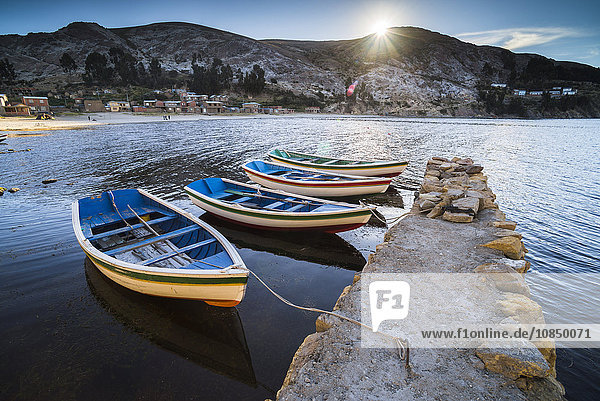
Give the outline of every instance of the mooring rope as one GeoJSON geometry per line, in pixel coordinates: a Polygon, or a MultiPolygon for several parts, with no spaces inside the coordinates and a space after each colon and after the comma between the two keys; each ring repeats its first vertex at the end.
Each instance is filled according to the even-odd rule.
{"type": "Polygon", "coordinates": [[[388,219],[383,218],[383,219],[379,216],[377,214],[374,210],[377,207],[375,205],[371,205],[365,202],[359,200],[359,204],[362,206],[367,207],[369,208],[373,216],[378,220],[383,223],[387,226],[392,225],[396,223],[411,213],[410,211],[402,214],[398,216],[388,219]]]}
{"type": "Polygon", "coordinates": [[[322,309],[297,305],[280,295],[272,289],[253,271],[246,267],[232,266],[233,267],[244,269],[254,276],[263,286],[277,298],[288,306],[298,309],[308,311],[327,314],[363,327],[381,335],[389,338],[393,340],[397,346],[400,359],[405,361],[407,368],[409,364],[409,349],[408,340],[402,339],[398,337],[385,333],[379,331],[375,332],[372,327],[352,318],[331,311],[327,311],[322,309]]]}

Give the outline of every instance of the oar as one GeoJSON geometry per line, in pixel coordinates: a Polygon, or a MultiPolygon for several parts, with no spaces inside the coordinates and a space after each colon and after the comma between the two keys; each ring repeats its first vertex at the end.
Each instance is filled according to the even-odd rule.
{"type": "MultiPolygon", "coordinates": [[[[136,213],[132,207],[128,204],[127,206],[129,209],[147,229],[153,234],[158,237],[161,235],[153,229],[149,224],[136,213]]],[[[185,252],[182,251],[169,241],[167,240],[166,240],[161,242],[165,243],[169,248],[170,248],[174,251],[175,251],[177,256],[185,252]]],[[[193,261],[193,259],[186,255],[184,256],[180,256],[187,262],[193,261]]]]}
{"type": "MultiPolygon", "coordinates": [[[[160,235],[138,215],[130,206],[131,205],[127,205],[128,207],[131,211],[151,232],[157,236],[159,236],[160,235]]],[[[192,262],[199,262],[216,268],[223,269],[223,267],[200,260],[197,260],[193,259],[186,255],[182,255],[183,259],[188,258],[192,262]]],[[[183,252],[169,241],[164,242],[168,245],[179,255],[183,252]]]]}

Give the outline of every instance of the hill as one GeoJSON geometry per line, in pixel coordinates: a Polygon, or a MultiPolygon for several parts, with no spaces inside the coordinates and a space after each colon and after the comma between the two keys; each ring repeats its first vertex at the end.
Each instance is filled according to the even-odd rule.
{"type": "Polygon", "coordinates": [[[77,74],[84,74],[86,56],[93,51],[107,55],[111,48],[121,49],[148,68],[152,59],[156,58],[177,84],[184,84],[192,71],[192,63],[208,67],[216,57],[236,71],[247,72],[256,64],[260,65],[269,84],[267,94],[274,101],[280,100],[283,93],[314,99],[330,111],[364,113],[392,113],[402,115],[498,115],[600,117],[600,69],[583,64],[557,61],[533,54],[517,54],[498,47],[473,45],[449,36],[414,27],[391,28],[385,36],[372,35],[352,40],[326,41],[257,40],[225,31],[188,23],[159,23],[133,27],[107,29],[95,23],[75,22],[55,32],[0,36],[0,59],[7,58],[14,66],[20,79],[34,82],[36,86],[54,84],[59,86],[69,80],[60,64],[60,57],[67,52],[75,61],[77,74]],[[513,98],[511,90],[491,90],[490,83],[506,83],[508,87],[530,90],[550,89],[554,86],[578,88],[578,94],[567,99],[513,98]],[[359,81],[357,95],[347,100],[344,96],[345,86],[355,80],[359,81]]]}

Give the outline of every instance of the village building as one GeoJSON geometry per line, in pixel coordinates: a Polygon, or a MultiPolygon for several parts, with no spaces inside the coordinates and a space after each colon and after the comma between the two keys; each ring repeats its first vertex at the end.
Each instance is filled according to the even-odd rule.
{"type": "Polygon", "coordinates": [[[224,111],[223,103],[219,101],[205,101],[203,104],[206,110],[205,112],[209,114],[223,113],[224,111]]]}
{"type": "Polygon", "coordinates": [[[205,112],[205,108],[204,108],[202,103],[193,100],[187,102],[187,112],[190,113],[203,113],[205,112]]]}
{"type": "Polygon", "coordinates": [[[27,106],[21,103],[18,104],[13,106],[8,104],[4,107],[4,115],[9,116],[28,116],[32,113],[30,113],[30,108],[27,106]]]}
{"type": "Polygon", "coordinates": [[[141,107],[136,107],[133,112],[165,112],[165,105],[163,101],[155,99],[151,100],[144,100],[143,102],[143,106],[141,107]]]}
{"type": "Polygon", "coordinates": [[[152,99],[154,100],[143,100],[143,106],[148,108],[152,108],[156,107],[157,102],[160,102],[156,99],[152,99]]]}
{"type": "Polygon", "coordinates": [[[505,83],[492,83],[491,86],[493,88],[506,88],[507,86],[507,84],[505,83]]]}
{"type": "Polygon", "coordinates": [[[316,106],[312,106],[314,107],[307,107],[305,108],[305,112],[310,113],[320,113],[321,110],[320,107],[316,106]]]}
{"type": "Polygon", "coordinates": [[[173,113],[177,113],[186,112],[187,110],[187,103],[183,101],[179,101],[175,100],[176,101],[164,101],[164,109],[166,112],[173,113]]]}
{"type": "Polygon", "coordinates": [[[248,102],[242,104],[242,111],[246,113],[258,113],[260,108],[261,104],[256,102],[248,102]]]}
{"type": "Polygon", "coordinates": [[[527,91],[523,89],[514,89],[513,91],[513,95],[516,96],[526,96],[527,91]]]}
{"type": "Polygon", "coordinates": [[[548,95],[549,94],[551,98],[560,98],[562,94],[562,90],[559,86],[558,89],[553,89],[548,91],[548,95]]]}
{"type": "Polygon", "coordinates": [[[84,108],[85,112],[91,113],[92,112],[103,112],[105,111],[105,107],[101,100],[93,99],[85,99],[87,100],[83,100],[84,108]]]}
{"type": "Polygon", "coordinates": [[[209,100],[209,96],[207,95],[196,94],[195,92],[181,92],[180,95],[181,100],[186,101],[195,101],[198,103],[204,101],[209,100]]]}
{"type": "Polygon", "coordinates": [[[567,96],[572,95],[576,95],[577,93],[577,89],[575,89],[568,87],[564,87],[566,88],[562,88],[562,95],[566,95],[567,96]]]}
{"type": "Polygon", "coordinates": [[[528,94],[530,96],[541,96],[545,93],[544,92],[543,90],[536,90],[532,91],[529,91],[528,94]]]}
{"type": "Polygon", "coordinates": [[[131,107],[129,102],[127,101],[109,101],[108,105],[110,109],[111,112],[116,112],[131,111],[131,107]]]}
{"type": "Polygon", "coordinates": [[[227,104],[227,103],[229,99],[227,95],[211,95],[210,98],[211,101],[218,101],[224,103],[222,104],[227,104]]]}
{"type": "Polygon", "coordinates": [[[50,113],[50,108],[47,97],[27,96],[22,96],[23,104],[29,107],[31,112],[36,113],[50,113]]]}

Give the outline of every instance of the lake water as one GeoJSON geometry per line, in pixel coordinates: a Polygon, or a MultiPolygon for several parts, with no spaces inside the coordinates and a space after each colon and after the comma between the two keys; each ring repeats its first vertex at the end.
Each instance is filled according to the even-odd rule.
{"type": "MultiPolygon", "coordinates": [[[[534,272],[600,272],[600,136],[599,120],[544,120],[540,121],[441,119],[403,119],[374,117],[300,116],[268,119],[241,118],[103,126],[87,130],[49,132],[46,136],[10,137],[0,149],[32,149],[28,152],[0,154],[0,186],[22,188],[15,194],[6,193],[0,200],[0,399],[44,400],[49,399],[156,399],[165,400],[198,399],[262,400],[275,397],[294,353],[306,335],[314,331],[315,314],[298,311],[280,303],[251,277],[245,299],[235,310],[209,307],[200,302],[159,299],[133,293],[106,280],[85,258],[72,233],[69,204],[76,199],[110,189],[142,187],[197,215],[201,213],[184,195],[181,187],[194,180],[214,175],[247,181],[240,165],[246,160],[263,157],[274,146],[356,158],[400,158],[412,162],[388,193],[370,199],[389,218],[404,212],[398,202],[402,196],[409,208],[429,156],[469,156],[484,165],[489,183],[507,217],[518,222],[534,272]],[[57,183],[42,185],[42,179],[57,178],[57,183]]],[[[259,274],[279,293],[296,303],[329,309],[383,237],[386,228],[370,225],[339,235],[268,234],[208,220],[237,246],[248,267],[259,274]]],[[[600,399],[600,351],[583,349],[558,351],[558,379],[565,385],[569,399],[600,399]]],[[[574,294],[581,290],[575,284],[561,290],[574,294]]],[[[550,288],[533,289],[534,295],[549,292],[550,288]]],[[[543,305],[553,300],[537,299],[543,305]]]]}

